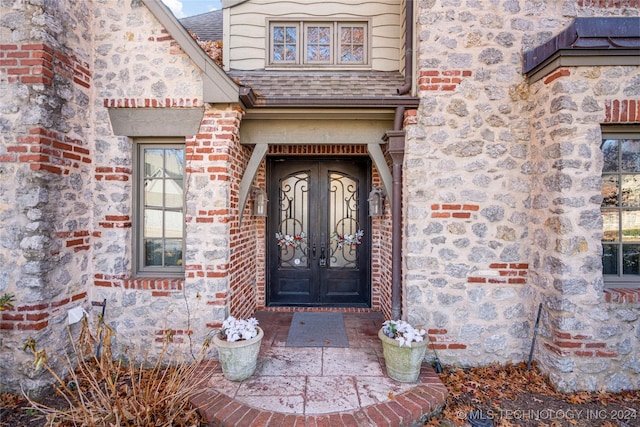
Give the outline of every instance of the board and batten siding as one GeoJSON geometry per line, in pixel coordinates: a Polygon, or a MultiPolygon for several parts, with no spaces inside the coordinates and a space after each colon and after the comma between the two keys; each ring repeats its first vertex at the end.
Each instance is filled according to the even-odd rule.
{"type": "Polygon", "coordinates": [[[402,60],[403,22],[404,0],[384,0],[372,1],[358,0],[340,1],[306,0],[276,1],[268,0],[249,0],[224,9],[224,30],[223,39],[225,70],[261,70],[267,67],[269,38],[268,23],[274,20],[325,20],[329,21],[350,20],[356,21],[369,20],[370,65],[372,70],[385,71],[396,71],[403,67],[402,60]]]}

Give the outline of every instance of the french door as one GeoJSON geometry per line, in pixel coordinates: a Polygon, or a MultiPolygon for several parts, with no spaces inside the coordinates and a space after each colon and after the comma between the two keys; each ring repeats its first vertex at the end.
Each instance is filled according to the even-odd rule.
{"type": "Polygon", "coordinates": [[[267,305],[337,306],[370,307],[370,228],[366,201],[369,185],[370,167],[369,158],[358,158],[322,160],[293,158],[269,158],[267,163],[268,191],[270,200],[267,227],[267,305]]]}

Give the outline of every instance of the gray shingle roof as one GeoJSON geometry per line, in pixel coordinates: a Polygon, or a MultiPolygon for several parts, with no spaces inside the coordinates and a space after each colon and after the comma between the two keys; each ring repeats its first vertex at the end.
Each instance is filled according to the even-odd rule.
{"type": "Polygon", "coordinates": [[[186,29],[191,31],[196,34],[201,41],[213,41],[222,40],[223,36],[223,18],[222,9],[213,11],[181,19],[179,21],[186,29]]]}
{"type": "Polygon", "coordinates": [[[404,76],[398,72],[364,71],[329,71],[325,72],[309,71],[230,71],[230,75],[238,84],[250,87],[258,98],[342,98],[364,98],[397,97],[397,88],[404,84],[404,76]]]}

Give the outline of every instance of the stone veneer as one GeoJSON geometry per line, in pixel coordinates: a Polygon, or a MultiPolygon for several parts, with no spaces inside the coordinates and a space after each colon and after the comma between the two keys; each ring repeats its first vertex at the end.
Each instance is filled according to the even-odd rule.
{"type": "MultiPolygon", "coordinates": [[[[0,320],[0,389],[38,389],[50,380],[21,348],[30,335],[52,356],[51,363],[61,366],[56,356],[69,347],[65,310],[82,304],[94,321],[100,308],[91,304],[107,299],[106,321],[117,330],[118,343],[153,351],[169,333],[174,341],[198,344],[229,312],[247,316],[264,301],[264,245],[264,222],[245,213],[241,227],[238,221],[238,185],[251,151],[238,141],[243,112],[238,106],[204,104],[201,73],[140,1],[74,0],[42,2],[15,0],[0,5],[0,134],[1,254],[0,292],[16,294],[15,309],[2,312],[0,320]],[[141,108],[203,108],[204,114],[198,134],[187,138],[187,248],[184,279],[131,279],[132,187],[132,139],[113,135],[106,108],[141,108]]],[[[404,183],[404,313],[411,322],[426,325],[438,356],[446,363],[468,365],[527,360],[538,304],[545,306],[535,358],[561,390],[640,388],[640,305],[636,291],[603,290],[600,260],[600,123],[640,123],[640,75],[637,67],[594,67],[562,68],[529,86],[522,74],[521,53],[545,41],[566,27],[575,16],[639,16],[637,1],[422,0],[417,3],[418,21],[417,86],[422,104],[407,126],[404,183]]],[[[374,305],[389,314],[390,259],[382,258],[379,265],[379,289],[374,289],[374,305]]],[[[389,252],[390,221],[379,219],[380,245],[373,253],[389,252]]],[[[263,172],[255,183],[265,183],[263,172]]]]}
{"type": "Polygon", "coordinates": [[[639,67],[586,67],[558,69],[542,80],[529,85],[522,74],[521,52],[533,48],[561,31],[577,16],[639,16],[634,1],[588,2],[470,1],[420,1],[419,29],[418,85],[421,102],[417,126],[410,128],[407,144],[405,183],[406,236],[405,289],[408,320],[428,327],[434,349],[443,362],[470,365],[527,360],[539,302],[543,304],[540,334],[534,356],[559,390],[640,388],[640,306],[637,301],[607,302],[601,271],[602,220],[600,215],[602,158],[600,125],[604,123],[639,123],[640,75],[639,67]]]}

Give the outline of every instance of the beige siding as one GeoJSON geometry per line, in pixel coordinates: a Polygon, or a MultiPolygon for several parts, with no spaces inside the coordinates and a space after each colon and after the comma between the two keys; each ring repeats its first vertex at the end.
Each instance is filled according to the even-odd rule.
{"type": "Polygon", "coordinates": [[[237,70],[256,70],[265,68],[268,55],[268,20],[288,20],[292,19],[309,20],[327,19],[331,21],[338,20],[369,20],[370,65],[373,70],[391,71],[399,69],[403,52],[401,48],[403,26],[402,18],[404,0],[391,0],[365,1],[353,0],[348,2],[340,1],[307,0],[285,1],[260,0],[249,0],[225,10],[225,43],[225,68],[237,70]]]}

